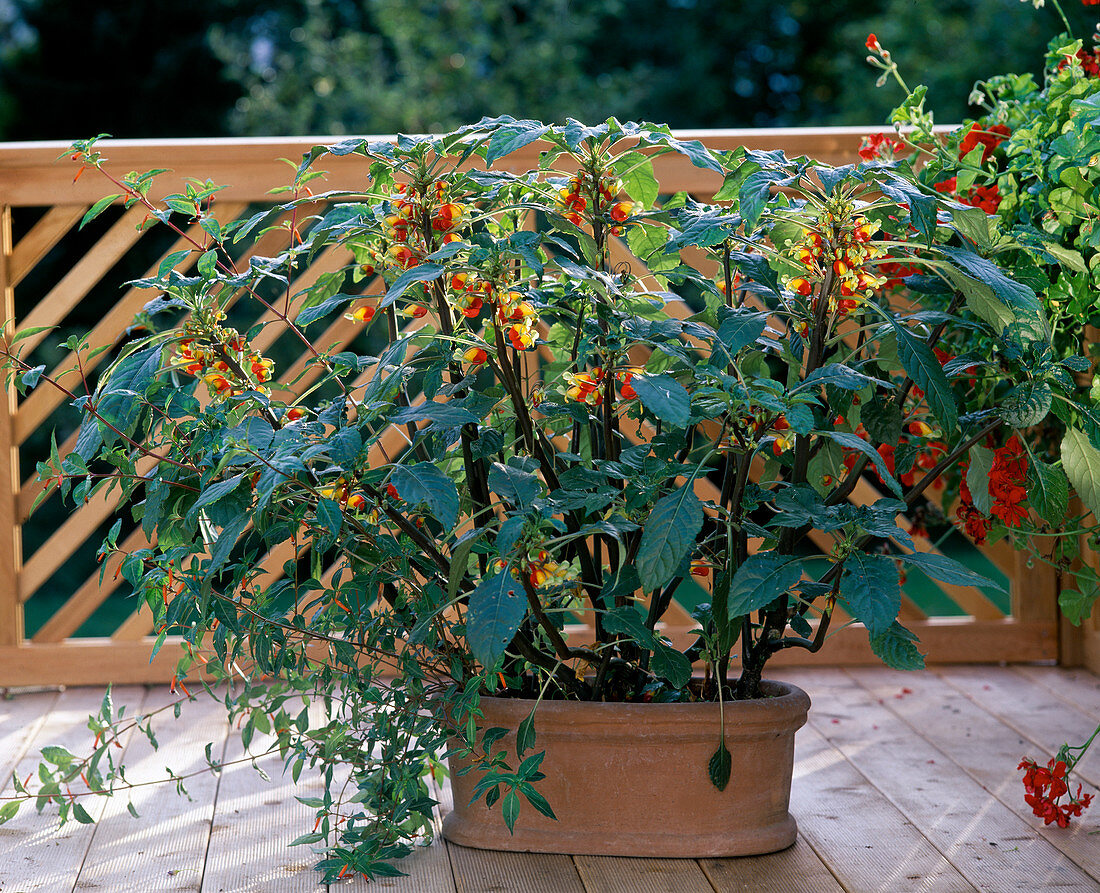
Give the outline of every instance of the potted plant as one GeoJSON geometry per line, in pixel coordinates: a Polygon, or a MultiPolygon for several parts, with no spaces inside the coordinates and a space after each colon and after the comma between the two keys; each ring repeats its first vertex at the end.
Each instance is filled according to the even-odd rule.
{"type": "MultiPolygon", "coordinates": [[[[156,547],[129,554],[121,570],[154,613],[159,636],[183,635],[179,682],[199,671],[205,685],[243,676],[243,687],[227,699],[247,742],[257,730],[273,733],[293,775],[319,763],[330,783],[314,830],[297,841],[320,848],[325,877],[382,873],[429,829],[434,802],[426,776],[448,752],[457,808],[444,833],[472,846],[691,856],[764,852],[792,844],[795,824],[787,813],[793,738],[810,702],[802,692],[764,679],[768,658],[789,648],[820,650],[838,610],[866,627],[871,649],[893,668],[923,666],[915,637],[899,623],[901,565],[959,585],[989,582],[948,558],[916,550],[908,527],[926,492],[993,436],[1042,424],[1056,401],[1093,476],[1100,473],[1092,411],[1073,392],[1078,358],[1052,356],[1050,323],[1032,287],[1010,276],[968,238],[985,216],[918,184],[909,166],[880,163],[836,168],[767,151],[716,153],[652,124],[548,125],[503,117],[438,136],[320,146],[302,159],[283,202],[225,227],[208,212],[217,187],[197,183],[159,203],[149,199],[153,174],[113,175],[93,140],[74,145],[73,158],[112,177],[119,191],[91,208],[88,220],[119,199],[180,232],[189,221],[204,234],[149,279],[148,334],[128,343],[89,395],[72,395],[85,416],[75,453],[42,463],[41,476],[81,498],[96,486],[119,486],[156,547]],[[723,184],[711,202],[661,194],[651,159],[671,151],[712,172],[723,184]],[[672,641],[663,622],[679,589],[697,579],[710,589],[687,641],[672,641]],[[325,156],[362,156],[361,194],[314,193],[325,156]],[[308,358],[283,379],[273,358],[254,345],[271,325],[308,358]],[[287,248],[236,267],[233,244],[281,226],[287,248]],[[992,353],[955,360],[936,351],[960,330],[983,332],[992,353]],[[332,250],[347,260],[296,292],[295,273],[332,250]],[[897,301],[891,280],[898,265],[920,267],[922,287],[897,301]],[[542,140],[539,169],[509,170],[509,153],[542,140]],[[577,743],[584,730],[602,732],[619,750],[597,754],[577,743]],[[601,818],[591,807],[614,799],[633,804],[601,818]],[[858,506],[847,498],[870,483],[882,491],[858,506]],[[330,709],[318,720],[301,703],[321,696],[330,709]],[[689,796],[669,798],[669,771],[689,796]],[[567,768],[584,780],[552,787],[567,768]]],[[[45,768],[41,801],[71,808],[64,786],[83,772],[92,790],[109,791],[119,772],[104,756],[119,719],[105,708],[93,756],[45,768]]],[[[8,367],[18,387],[66,387],[19,360],[19,334],[4,345],[8,367]]],[[[1043,474],[1020,455],[1020,474],[1043,474]]]]}

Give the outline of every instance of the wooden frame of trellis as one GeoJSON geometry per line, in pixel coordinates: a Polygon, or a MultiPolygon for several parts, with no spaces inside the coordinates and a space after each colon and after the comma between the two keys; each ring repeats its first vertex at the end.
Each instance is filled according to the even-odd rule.
{"type": "MultiPolygon", "coordinates": [[[[0,687],[48,684],[157,682],[171,679],[178,654],[169,644],[150,662],[150,612],[133,611],[109,636],[92,638],[75,635],[88,617],[116,590],[117,555],[106,558],[102,586],[97,568],[29,638],[25,635],[24,606],[111,514],[118,498],[105,493],[80,506],[32,554],[24,554],[22,531],[41,486],[20,462],[20,447],[49,420],[62,399],[40,387],[21,399],[10,389],[0,413],[0,687]]],[[[78,260],[43,284],[39,275],[34,295],[15,291],[63,239],[70,238],[87,207],[112,189],[93,174],[74,180],[75,166],[57,160],[67,146],[51,143],[0,144],[0,292],[6,331],[61,322],[144,236],[136,228],[144,213],[131,208],[86,244],[78,260]],[[27,218],[17,231],[12,210],[27,218]]],[[[1100,628],[1091,620],[1083,630],[1060,629],[1057,611],[1058,577],[1043,566],[1029,568],[1003,542],[982,551],[1012,583],[1012,611],[1008,614],[980,592],[944,585],[940,587],[962,612],[961,616],[929,617],[907,599],[902,619],[918,634],[931,662],[1051,661],[1059,657],[1100,667],[1100,628]]],[[[187,176],[231,185],[219,194],[214,208],[223,223],[270,199],[268,190],[287,181],[289,169],[279,158],[297,158],[324,138],[231,140],[107,141],[99,145],[114,172],[171,167],[156,183],[159,193],[180,189],[187,176]]],[[[702,131],[678,134],[720,148],[784,149],[788,155],[806,155],[835,164],[852,161],[865,128],[702,131]]],[[[835,633],[823,656],[787,651],[775,660],[839,665],[876,662],[859,627],[846,627],[835,633]]],[[[675,155],[656,159],[657,177],[666,191],[684,190],[705,199],[720,186],[716,176],[675,155]]],[[[148,296],[131,287],[101,313],[90,334],[91,346],[116,343],[148,296]]],[[[352,156],[325,158],[326,189],[356,190],[364,184],[365,168],[352,156]]],[[[328,251],[298,277],[296,291],[323,272],[341,266],[346,259],[328,251]]],[[[339,319],[317,341],[346,344],[357,334],[357,324],[339,319]]],[[[502,161],[511,169],[526,170],[537,165],[538,143],[502,161]]],[[[692,623],[683,609],[672,617],[665,631],[675,642],[685,638],[692,623]]],[[[243,250],[260,255],[278,250],[277,232],[243,250]]],[[[255,340],[260,349],[276,340],[281,331],[272,323],[255,340]]],[[[872,502],[879,494],[864,480],[851,498],[872,502]]],[[[278,569],[292,553],[278,550],[265,563],[278,569]]],[[[279,376],[288,382],[304,370],[300,359],[279,376]]],[[[668,312],[681,317],[691,312],[686,305],[671,303],[668,312]]],[[[127,548],[143,544],[140,528],[126,539],[127,548]]],[[[618,258],[642,269],[621,244],[618,258]]],[[[695,482],[701,497],[710,498],[705,479],[695,482]]],[[[56,372],[72,362],[71,355],[53,367],[56,372]]],[[[46,333],[27,340],[34,348],[46,333]]]]}

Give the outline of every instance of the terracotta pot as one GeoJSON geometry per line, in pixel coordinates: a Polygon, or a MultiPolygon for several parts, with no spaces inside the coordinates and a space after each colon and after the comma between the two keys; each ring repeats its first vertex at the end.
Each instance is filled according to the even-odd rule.
{"type": "MultiPolygon", "coordinates": [[[[468,847],[544,853],[696,858],[762,854],[787,848],[796,840],[796,822],[788,811],[793,765],[794,732],[805,723],[810,700],[802,690],[784,683],[764,682],[765,698],[725,704],[725,739],[732,756],[731,780],[724,791],[716,790],[708,776],[708,762],[718,746],[719,707],[716,703],[670,704],[543,702],[535,717],[536,743],[532,753],[547,752],[540,769],[548,776],[536,784],[559,819],[549,820],[524,801],[512,835],[504,824],[499,802],[490,810],[482,799],[470,804],[480,773],[455,774],[465,761],[451,759],[454,810],[443,821],[443,834],[449,841],[468,847]]],[[[515,768],[514,730],[532,710],[533,700],[483,698],[484,728],[503,727],[513,730],[496,748],[505,748],[511,768],[515,768]]]]}

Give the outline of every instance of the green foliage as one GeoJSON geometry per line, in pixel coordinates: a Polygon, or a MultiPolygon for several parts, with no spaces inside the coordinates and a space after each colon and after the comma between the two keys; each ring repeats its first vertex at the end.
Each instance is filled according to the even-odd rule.
{"type": "MultiPolygon", "coordinates": [[[[651,123],[547,124],[502,116],[434,137],[347,141],[307,152],[282,203],[197,241],[170,263],[144,281],[168,322],[134,341],[78,405],[85,417],[73,458],[53,454],[40,471],[61,486],[90,494],[115,486],[157,545],[126,555],[121,572],[151,609],[162,647],[170,630],[185,638],[179,685],[201,658],[212,681],[244,674],[244,690],[227,701],[246,743],[271,734],[293,773],[319,766],[327,781],[316,828],[300,842],[324,843],[327,882],[346,868],[380,878],[430,830],[433,802],[423,775],[445,749],[468,756],[479,776],[474,791],[512,827],[527,808],[553,815],[541,793],[534,712],[516,732],[515,761],[503,745],[508,730],[479,728],[482,695],[584,700],[726,700],[758,697],[765,663],[783,648],[820,649],[838,603],[865,627],[872,648],[892,667],[921,665],[914,637],[900,626],[899,560],[960,586],[989,582],[945,558],[921,554],[898,519],[1005,424],[1032,422],[1047,405],[1090,420],[1091,410],[1053,368],[1040,340],[1047,321],[1030,287],[966,248],[957,230],[932,224],[950,210],[941,196],[882,166],[837,168],[768,151],[712,152],[651,123]],[[302,211],[312,172],[329,154],[363,159],[363,194],[316,197],[283,253],[234,269],[228,245],[257,236],[284,210],[302,211]],[[656,209],[649,157],[672,152],[722,177],[729,203],[656,209]],[[260,327],[241,334],[225,319],[235,298],[262,306],[307,352],[308,377],[297,389],[255,345],[260,327]],[[698,640],[683,649],[660,633],[677,588],[699,573],[715,575],[713,604],[698,608],[698,640]],[[935,284],[897,301],[875,270],[883,263],[921,264],[935,284]],[[979,370],[944,362],[933,348],[975,330],[992,345],[979,370]],[[612,262],[612,240],[640,230],[661,280],[612,262]],[[350,260],[293,294],[291,266],[322,253],[350,260]],[[362,340],[317,347],[302,327],[324,331],[343,316],[363,326],[362,340]],[[510,172],[502,154],[540,138],[542,170],[510,172]],[[979,285],[996,325],[958,315],[966,282],[979,285]],[[845,499],[864,477],[896,495],[856,506],[845,499]],[[571,635],[566,620],[579,610],[596,618],[592,642],[571,635]],[[684,319],[665,311],[672,300],[706,308],[684,319]],[[695,661],[712,665],[706,683],[692,681],[695,661]],[[830,544],[826,560],[811,554],[811,537],[830,544]],[[346,789],[333,780],[337,764],[349,774],[346,789]]],[[[212,187],[199,183],[157,205],[136,184],[130,197],[180,236],[212,187]]],[[[51,750],[37,798],[84,820],[59,791],[87,761],[51,750]]],[[[1063,465],[1088,505],[1092,454],[1082,422],[1063,465]]],[[[729,754],[721,746],[707,768],[716,786],[729,783],[729,754]]],[[[22,362],[19,340],[5,346],[10,371],[46,378],[22,362]]],[[[94,731],[111,736],[122,728],[109,703],[94,731]]],[[[85,165],[103,166],[92,141],[75,148],[85,165]]],[[[1043,492],[1047,511],[1061,498],[1053,477],[1043,492]]],[[[120,550],[120,518],[102,552],[120,550]]],[[[125,786],[112,769],[101,787],[125,786]]]]}

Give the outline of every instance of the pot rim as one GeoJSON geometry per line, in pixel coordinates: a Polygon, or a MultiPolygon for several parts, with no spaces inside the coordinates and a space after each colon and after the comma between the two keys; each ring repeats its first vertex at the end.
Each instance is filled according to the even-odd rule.
{"type": "MultiPolygon", "coordinates": [[[[567,701],[556,700],[539,702],[531,698],[506,698],[482,695],[481,702],[486,707],[483,725],[499,723],[514,728],[535,709],[535,723],[538,730],[540,718],[553,724],[556,720],[566,722],[576,730],[587,727],[629,726],[644,737],[650,734],[663,734],[663,729],[684,724],[717,722],[718,701],[679,703],[611,702],[567,701]]],[[[762,686],[771,696],[755,699],[724,702],[725,724],[729,733],[737,729],[748,731],[757,727],[780,728],[798,728],[805,724],[811,701],[805,692],[792,684],[775,680],[763,680],[762,686]]]]}

